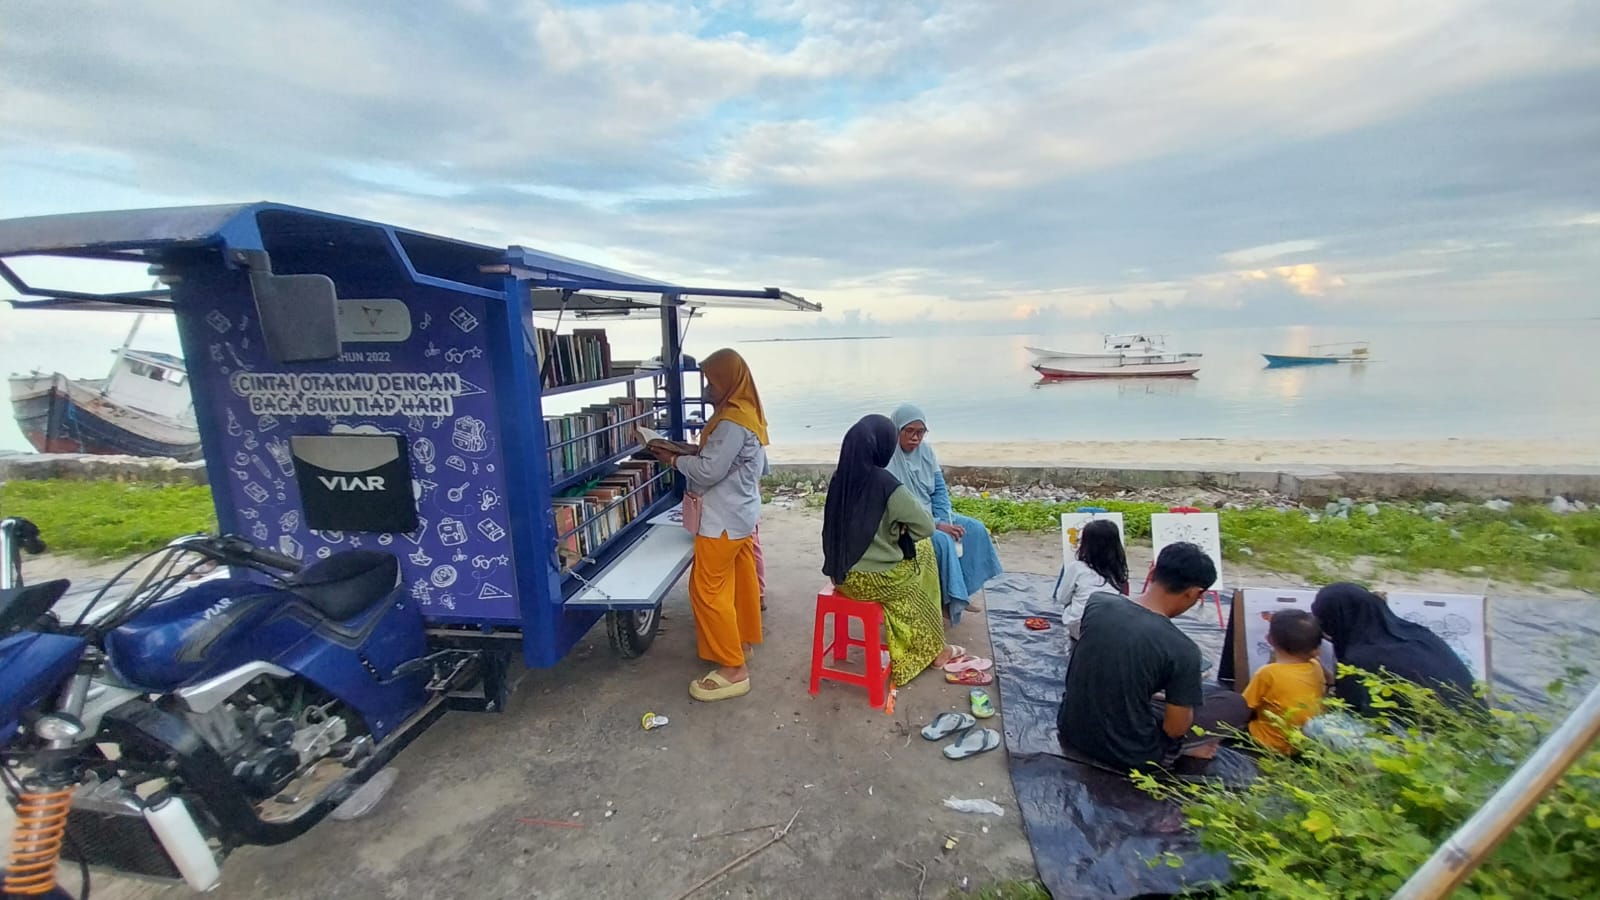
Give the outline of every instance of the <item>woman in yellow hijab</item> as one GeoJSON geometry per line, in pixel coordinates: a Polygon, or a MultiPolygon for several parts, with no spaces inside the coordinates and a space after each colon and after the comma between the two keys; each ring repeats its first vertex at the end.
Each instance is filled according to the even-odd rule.
{"type": "Polygon", "coordinates": [[[700,498],[701,512],[689,588],[700,656],[718,667],[689,686],[691,697],[708,702],[743,696],[751,689],[746,653],[762,640],[761,589],[756,560],[755,531],[761,508],[760,479],[766,471],[767,421],[749,368],[738,352],[722,348],[701,362],[708,400],[716,410],[700,435],[700,453],[679,457],[664,449],[653,452],[688,479],[687,490],[700,498]]]}

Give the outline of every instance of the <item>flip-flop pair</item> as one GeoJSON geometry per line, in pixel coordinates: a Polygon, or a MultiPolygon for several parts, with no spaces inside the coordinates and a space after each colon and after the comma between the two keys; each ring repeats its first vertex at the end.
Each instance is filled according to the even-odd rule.
{"type": "Polygon", "coordinates": [[[692,698],[704,702],[713,702],[740,697],[748,694],[751,688],[750,678],[737,682],[730,682],[715,669],[705,676],[690,683],[689,692],[692,698]],[[716,686],[709,690],[701,685],[703,681],[709,681],[716,686]]]}
{"type": "Polygon", "coordinates": [[[994,683],[994,677],[991,672],[972,669],[966,669],[958,673],[952,672],[945,672],[945,679],[948,683],[976,687],[986,686],[994,683]]]}
{"type": "Polygon", "coordinates": [[[941,668],[948,673],[959,673],[970,670],[982,672],[992,668],[993,664],[992,660],[962,653],[954,657],[941,668]]]}
{"type": "Polygon", "coordinates": [[[924,738],[931,741],[938,741],[955,733],[957,740],[943,748],[943,755],[952,760],[958,760],[996,749],[1000,743],[1000,735],[992,729],[976,729],[977,720],[973,716],[962,713],[946,712],[938,715],[921,732],[924,738]]]}

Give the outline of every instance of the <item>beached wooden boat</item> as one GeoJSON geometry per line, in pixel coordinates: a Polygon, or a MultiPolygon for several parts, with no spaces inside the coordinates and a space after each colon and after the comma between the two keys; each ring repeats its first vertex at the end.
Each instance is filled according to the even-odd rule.
{"type": "Polygon", "coordinates": [[[1262,353],[1269,368],[1316,365],[1328,365],[1362,363],[1370,361],[1369,348],[1366,342],[1345,342],[1347,343],[1312,345],[1312,354],[1303,355],[1262,353]]]}
{"type": "Polygon", "coordinates": [[[27,440],[38,452],[168,457],[187,462],[200,458],[201,449],[183,360],[165,353],[129,349],[126,343],[118,352],[110,374],[104,379],[72,379],[60,373],[36,373],[10,376],[9,385],[14,417],[27,440]]]}

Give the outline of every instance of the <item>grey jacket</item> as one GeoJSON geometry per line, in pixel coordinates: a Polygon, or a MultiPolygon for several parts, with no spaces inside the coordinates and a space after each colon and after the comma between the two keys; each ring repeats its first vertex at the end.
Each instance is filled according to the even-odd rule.
{"type": "Polygon", "coordinates": [[[702,497],[703,507],[699,535],[712,538],[725,536],[735,539],[748,537],[754,533],[761,511],[760,479],[768,470],[766,451],[754,433],[737,423],[725,421],[717,426],[698,455],[676,457],[675,468],[688,479],[688,489],[702,497]]]}

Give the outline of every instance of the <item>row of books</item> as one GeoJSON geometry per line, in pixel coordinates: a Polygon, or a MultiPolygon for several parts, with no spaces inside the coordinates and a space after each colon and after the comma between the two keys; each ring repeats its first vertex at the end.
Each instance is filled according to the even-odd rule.
{"type": "Polygon", "coordinates": [[[538,361],[543,387],[550,388],[605,379],[613,376],[611,350],[605,331],[601,329],[575,329],[569,334],[558,334],[552,329],[538,328],[536,332],[538,361]]]}
{"type": "Polygon", "coordinates": [[[657,423],[654,415],[637,418],[652,411],[654,400],[647,398],[613,398],[603,404],[592,405],[572,414],[545,417],[546,442],[551,480],[557,481],[571,474],[621,453],[638,443],[637,427],[652,427],[657,423]]]}
{"type": "Polygon", "coordinates": [[[640,515],[655,501],[671,490],[672,474],[656,479],[657,474],[668,471],[660,462],[629,460],[621,463],[616,472],[552,500],[562,568],[569,568],[594,555],[607,540],[640,515]]]}

